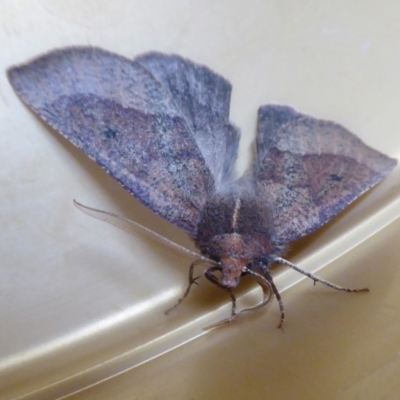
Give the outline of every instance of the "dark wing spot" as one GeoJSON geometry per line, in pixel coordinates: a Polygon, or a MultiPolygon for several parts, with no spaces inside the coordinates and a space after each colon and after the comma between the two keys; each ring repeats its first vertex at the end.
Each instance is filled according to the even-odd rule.
{"type": "Polygon", "coordinates": [[[101,133],[108,139],[115,139],[117,134],[116,130],[113,129],[109,127],[108,127],[101,133]]]}
{"type": "Polygon", "coordinates": [[[337,175],[338,174],[331,174],[330,177],[332,181],[338,181],[336,182],[342,181],[343,178],[342,177],[337,175]]]}

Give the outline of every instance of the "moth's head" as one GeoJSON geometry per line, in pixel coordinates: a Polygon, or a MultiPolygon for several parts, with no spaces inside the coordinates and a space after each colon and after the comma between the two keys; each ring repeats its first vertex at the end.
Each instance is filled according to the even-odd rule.
{"type": "Polygon", "coordinates": [[[220,258],[221,274],[220,284],[225,288],[235,288],[239,283],[241,277],[243,268],[247,265],[247,260],[240,258],[228,257],[220,258]]]}
{"type": "Polygon", "coordinates": [[[236,233],[224,234],[216,236],[211,240],[212,256],[219,260],[219,269],[221,273],[221,277],[219,280],[219,284],[225,288],[235,288],[239,283],[243,268],[251,261],[251,254],[249,254],[248,247],[245,242],[243,237],[239,234],[236,233]]]}

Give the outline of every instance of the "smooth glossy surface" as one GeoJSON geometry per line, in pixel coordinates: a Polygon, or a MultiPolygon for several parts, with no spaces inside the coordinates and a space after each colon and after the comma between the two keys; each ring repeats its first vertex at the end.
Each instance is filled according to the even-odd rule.
{"type": "Polygon", "coordinates": [[[400,340],[399,297],[400,275],[398,251],[393,244],[400,242],[400,218],[385,229],[327,267],[321,274],[323,278],[342,283],[347,282],[369,286],[371,293],[345,295],[320,286],[313,287],[311,282],[305,280],[284,293],[285,303],[288,308],[288,319],[284,333],[274,327],[272,322],[276,319],[277,311],[272,309],[269,316],[254,315],[226,328],[224,332],[216,330],[201,338],[159,358],[88,390],[67,398],[72,400],[85,399],[125,399],[129,398],[152,399],[156,398],[175,399],[260,399],[260,393],[271,399],[355,399],[359,398],[376,399],[397,399],[400,392],[400,340]]]}

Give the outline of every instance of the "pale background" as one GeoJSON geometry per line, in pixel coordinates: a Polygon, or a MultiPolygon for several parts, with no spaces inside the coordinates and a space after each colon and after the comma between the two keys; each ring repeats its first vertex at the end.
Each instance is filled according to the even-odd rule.
{"type": "MultiPolygon", "coordinates": [[[[303,112],[342,123],[370,145],[394,157],[400,157],[400,3],[396,1],[214,1],[164,1],[0,0],[0,258],[0,399],[52,399],[70,395],[70,399],[270,399],[301,398],[313,399],[400,398],[400,259],[398,249],[400,238],[400,169],[321,230],[297,243],[288,257],[310,271],[326,266],[320,275],[343,286],[372,288],[370,294],[350,295],[304,281],[282,293],[287,315],[284,334],[276,328],[280,316],[275,303],[268,313],[254,313],[225,328],[205,333],[202,328],[230,315],[227,297],[202,279],[192,296],[169,316],[162,314],[179,296],[186,283],[189,260],[141,234],[130,236],[84,215],[73,207],[72,199],[134,219],[187,247],[192,245],[186,235],[145,209],[96,165],[34,117],[13,93],[5,75],[6,68],[49,50],[66,45],[97,45],[130,58],[150,50],[177,53],[206,65],[233,82],[231,119],[243,130],[238,169],[243,171],[249,160],[256,127],[256,110],[262,103],[288,104],[303,112]],[[90,389],[72,394],[104,380],[90,389]]],[[[280,289],[288,288],[300,278],[297,273],[280,269],[275,280],[280,289]]],[[[244,285],[242,304],[256,301],[260,293],[244,285]]]]}

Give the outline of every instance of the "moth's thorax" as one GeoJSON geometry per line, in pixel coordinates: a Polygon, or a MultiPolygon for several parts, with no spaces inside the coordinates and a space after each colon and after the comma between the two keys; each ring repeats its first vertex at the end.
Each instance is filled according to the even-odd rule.
{"type": "Polygon", "coordinates": [[[246,192],[234,192],[226,194],[218,194],[209,199],[204,207],[198,227],[198,232],[195,239],[197,245],[204,255],[221,263],[221,285],[228,288],[235,287],[239,282],[243,267],[251,265],[260,260],[264,261],[281,252],[281,246],[275,242],[272,222],[272,215],[265,203],[246,192]]]}

